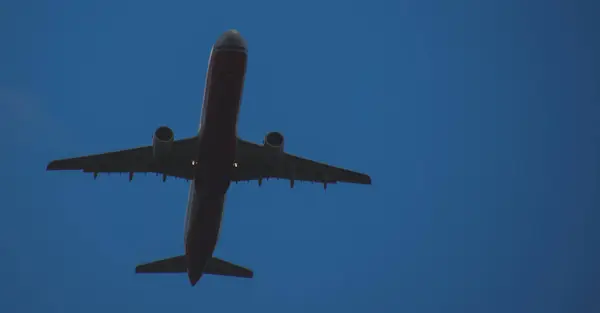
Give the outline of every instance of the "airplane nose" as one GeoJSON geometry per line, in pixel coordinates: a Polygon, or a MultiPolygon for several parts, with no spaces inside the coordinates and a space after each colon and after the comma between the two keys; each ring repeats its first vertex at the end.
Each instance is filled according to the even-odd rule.
{"type": "Polygon", "coordinates": [[[247,49],[247,45],[245,40],[237,30],[229,30],[222,34],[217,40],[215,44],[215,48],[220,50],[223,49],[244,50],[245,52],[247,49]]]}

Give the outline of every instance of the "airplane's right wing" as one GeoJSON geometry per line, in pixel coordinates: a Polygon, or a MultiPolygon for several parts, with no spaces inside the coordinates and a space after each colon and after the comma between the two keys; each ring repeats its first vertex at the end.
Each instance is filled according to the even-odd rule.
{"type": "Polygon", "coordinates": [[[330,184],[341,182],[357,184],[371,184],[371,179],[369,175],[312,160],[283,152],[276,156],[272,151],[264,146],[244,140],[238,138],[237,147],[236,164],[234,164],[234,172],[232,181],[240,181],[259,180],[271,178],[311,182],[330,184]]]}
{"type": "Polygon", "coordinates": [[[100,173],[156,173],[190,180],[193,179],[193,167],[192,162],[196,145],[196,137],[186,138],[188,139],[177,140],[172,143],[170,156],[162,162],[157,162],[154,156],[152,146],[147,146],[112,152],[58,160],[51,161],[48,165],[46,170],[82,170],[83,172],[100,173]]]}

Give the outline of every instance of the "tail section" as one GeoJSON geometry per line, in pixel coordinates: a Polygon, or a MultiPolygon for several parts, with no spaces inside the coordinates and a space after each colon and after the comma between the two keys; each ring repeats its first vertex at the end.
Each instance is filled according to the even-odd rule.
{"type": "MultiPolygon", "coordinates": [[[[186,259],[184,255],[182,255],[136,266],[135,273],[187,273],[187,268],[186,259]]],[[[214,257],[208,260],[203,272],[205,274],[246,278],[253,278],[253,270],[248,269],[214,257]]]]}
{"type": "Polygon", "coordinates": [[[217,258],[213,256],[208,262],[204,270],[204,274],[208,274],[226,276],[238,277],[243,278],[253,278],[253,271],[251,270],[234,264],[217,258]]]}
{"type": "Polygon", "coordinates": [[[139,265],[135,269],[136,273],[183,273],[187,272],[187,267],[186,263],[185,256],[178,256],[174,257],[139,265]]]}

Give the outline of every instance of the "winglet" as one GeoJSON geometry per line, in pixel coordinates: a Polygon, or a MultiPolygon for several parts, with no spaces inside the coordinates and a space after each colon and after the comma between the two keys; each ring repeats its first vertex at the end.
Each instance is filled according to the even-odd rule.
{"type": "Polygon", "coordinates": [[[48,164],[46,168],[47,171],[51,170],[55,170],[58,169],[58,163],[57,161],[53,161],[49,163],[48,164]]]}
{"type": "Polygon", "coordinates": [[[64,159],[54,160],[48,163],[46,170],[76,170],[85,169],[85,167],[83,167],[82,158],[73,158],[69,159],[64,159]]]}
{"type": "Polygon", "coordinates": [[[371,185],[372,183],[371,177],[370,176],[365,174],[364,176],[363,183],[364,184],[366,184],[371,185]]]}

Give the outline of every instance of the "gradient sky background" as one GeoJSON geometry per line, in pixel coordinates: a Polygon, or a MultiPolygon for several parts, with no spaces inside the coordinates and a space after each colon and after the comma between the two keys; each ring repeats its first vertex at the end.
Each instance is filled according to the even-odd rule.
{"type": "Polygon", "coordinates": [[[0,228],[0,312],[147,312],[352,312],[537,312],[600,313],[599,193],[600,77],[597,1],[423,1],[206,1],[7,1],[2,2],[0,16],[0,123],[3,135],[0,228]],[[301,184],[292,189],[284,181],[233,185],[228,196],[221,239],[214,255],[256,270],[254,280],[206,276],[192,289],[185,275],[135,276],[135,265],[183,253],[183,223],[188,187],[186,182],[139,175],[130,184],[125,176],[100,176],[97,181],[80,172],[44,172],[48,160],[149,145],[155,128],[166,123],[179,139],[196,133],[210,48],[221,32],[237,27],[250,43],[248,71],[239,124],[240,137],[259,142],[267,131],[278,130],[286,134],[288,152],[372,174],[374,186],[332,185],[325,193],[320,185],[301,184]]]}

